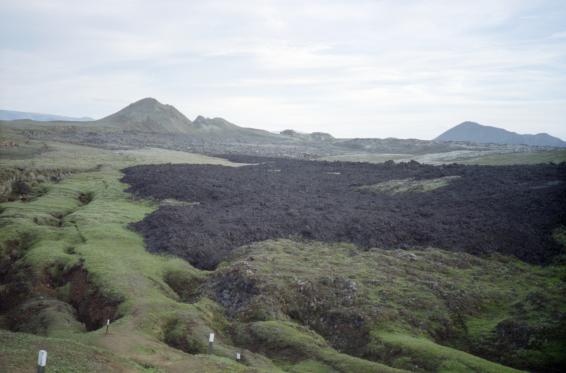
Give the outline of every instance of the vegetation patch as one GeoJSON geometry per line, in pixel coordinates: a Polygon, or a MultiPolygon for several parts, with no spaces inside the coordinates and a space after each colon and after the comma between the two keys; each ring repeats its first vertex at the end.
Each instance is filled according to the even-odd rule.
{"type": "MultiPolygon", "coordinates": [[[[413,371],[437,371],[443,367],[461,366],[460,371],[497,371],[499,366],[484,359],[526,370],[557,372],[564,369],[565,348],[563,331],[566,327],[563,316],[565,304],[563,297],[566,285],[562,278],[566,272],[563,265],[540,267],[526,264],[518,260],[495,255],[488,258],[480,258],[464,253],[453,253],[437,249],[415,250],[392,250],[374,249],[364,251],[350,244],[330,244],[306,241],[276,240],[257,243],[237,249],[209,278],[203,286],[204,294],[222,304],[226,313],[234,320],[241,322],[246,335],[250,335],[249,327],[264,321],[278,321],[299,323],[323,338],[325,343],[341,352],[413,371]],[[395,344],[393,339],[382,338],[382,333],[399,336],[395,344]],[[479,368],[483,364],[490,367],[485,370],[479,368]],[[476,361],[472,354],[483,358],[476,361]]],[[[265,341],[259,339],[258,344],[235,338],[249,348],[267,348],[265,341]]],[[[269,354],[286,350],[278,343],[269,354]]]]}
{"type": "Polygon", "coordinates": [[[462,351],[457,350],[437,344],[427,339],[402,334],[388,333],[378,333],[378,337],[381,343],[383,343],[382,348],[387,351],[383,357],[385,361],[395,366],[415,372],[475,372],[498,373],[508,373],[519,372],[518,370],[506,367],[486,360],[462,351]]]}
{"type": "Polygon", "coordinates": [[[67,336],[73,333],[80,333],[85,332],[85,325],[78,320],[77,311],[70,304],[55,298],[44,296],[38,296],[27,300],[19,305],[8,314],[8,328],[13,331],[18,332],[22,332],[44,336],[59,337],[67,336]]]}
{"type": "MultiPolygon", "coordinates": [[[[0,328],[19,330],[27,333],[11,333],[0,329],[0,371],[20,372],[34,369],[38,349],[47,349],[49,353],[48,370],[56,372],[122,372],[191,371],[224,372],[258,371],[254,365],[273,367],[269,360],[249,355],[249,367],[235,362],[235,348],[228,345],[224,354],[221,342],[213,355],[189,355],[163,343],[163,324],[172,318],[189,314],[200,328],[190,330],[195,339],[207,340],[209,332],[215,331],[220,335],[224,327],[214,302],[206,300],[192,304],[181,302],[180,296],[166,282],[166,278],[182,288],[185,279],[198,279],[204,275],[180,259],[149,254],[145,249],[142,238],[127,228],[128,223],[139,220],[157,206],[151,202],[135,201],[123,191],[125,186],[118,181],[121,175],[117,168],[137,163],[135,156],[123,156],[104,150],[65,145],[45,154],[41,164],[56,167],[64,165],[81,170],[57,182],[46,181],[48,192],[29,202],[17,201],[3,203],[0,218],[0,328]],[[109,334],[102,327],[107,319],[111,320],[109,334]],[[105,165],[91,170],[92,165],[100,162],[105,165]],[[50,219],[59,222],[54,224],[43,222],[50,219]],[[22,343],[7,342],[11,338],[22,343]]],[[[217,162],[225,164],[229,162],[208,157],[177,152],[176,157],[188,161],[217,162]]],[[[0,163],[25,168],[34,160],[8,160],[1,158],[0,163]]],[[[160,162],[167,158],[168,152],[160,152],[160,162]]]]}
{"type": "Polygon", "coordinates": [[[314,365],[320,367],[329,367],[328,371],[368,373],[372,372],[389,373],[400,373],[405,371],[392,368],[386,365],[350,356],[339,352],[330,347],[324,339],[307,328],[290,322],[274,321],[263,321],[237,326],[234,331],[236,342],[255,352],[260,352],[278,361],[287,370],[303,372],[310,372],[305,368],[310,368],[314,365]],[[313,365],[313,360],[319,362],[313,365]]]}
{"type": "Polygon", "coordinates": [[[448,186],[450,182],[461,177],[459,176],[446,176],[441,178],[418,180],[412,179],[392,180],[372,185],[368,185],[359,187],[358,190],[366,190],[372,192],[394,194],[412,192],[427,192],[448,186]]]}
{"type": "Polygon", "coordinates": [[[199,202],[192,202],[180,201],[173,199],[165,199],[161,201],[160,202],[160,206],[164,207],[187,206],[194,206],[199,204],[199,202]]]}
{"type": "Polygon", "coordinates": [[[201,297],[200,286],[205,280],[205,276],[199,274],[194,272],[179,270],[168,271],[164,277],[165,283],[176,293],[176,299],[182,301],[182,302],[193,303],[197,302],[201,297]]]}

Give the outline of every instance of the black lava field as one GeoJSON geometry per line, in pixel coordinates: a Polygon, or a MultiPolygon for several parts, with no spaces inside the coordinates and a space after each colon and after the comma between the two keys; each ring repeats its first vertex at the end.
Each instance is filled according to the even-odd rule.
{"type": "Polygon", "coordinates": [[[162,207],[132,226],[143,235],[149,251],[170,253],[186,259],[198,268],[212,269],[236,247],[253,242],[269,239],[291,237],[333,242],[350,242],[365,248],[377,247],[388,248],[433,247],[479,254],[495,252],[512,255],[529,262],[546,263],[562,250],[552,236],[553,229],[566,224],[566,164],[556,165],[511,166],[423,165],[415,162],[374,164],[362,163],[308,161],[266,158],[235,157],[231,160],[258,164],[239,167],[229,167],[210,165],[152,165],[127,168],[123,180],[130,185],[129,191],[140,197],[196,202],[200,204],[162,207]],[[419,180],[459,175],[446,187],[426,192],[408,192],[391,195],[363,190],[358,187],[393,180],[412,178],[419,180]]]}

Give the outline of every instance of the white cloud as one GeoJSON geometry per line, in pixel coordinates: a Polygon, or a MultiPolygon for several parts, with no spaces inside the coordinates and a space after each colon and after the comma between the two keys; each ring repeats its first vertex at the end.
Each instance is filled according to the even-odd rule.
{"type": "Polygon", "coordinates": [[[557,32],[550,35],[550,38],[555,39],[566,39],[566,31],[560,31],[562,32],[557,32]]]}
{"type": "Polygon", "coordinates": [[[560,107],[566,96],[566,40],[563,29],[566,7],[551,1],[514,0],[461,2],[447,1],[275,1],[214,1],[200,2],[173,0],[154,2],[146,0],[81,2],[66,0],[0,1],[0,107],[72,115],[103,116],[138,98],[149,95],[178,107],[188,115],[223,116],[237,124],[270,129],[326,130],[341,136],[361,136],[434,137],[440,130],[464,120],[475,120],[526,132],[547,131],[566,138],[566,106],[560,107]]]}

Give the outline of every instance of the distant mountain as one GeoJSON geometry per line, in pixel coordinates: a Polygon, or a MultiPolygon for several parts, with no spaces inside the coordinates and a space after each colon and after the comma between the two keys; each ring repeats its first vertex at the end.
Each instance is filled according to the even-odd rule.
{"type": "Polygon", "coordinates": [[[162,104],[153,98],[145,98],[131,104],[120,111],[94,122],[94,124],[111,127],[116,127],[125,130],[149,132],[162,133],[187,133],[191,131],[192,122],[174,107],[170,105],[162,104]]]}
{"type": "Polygon", "coordinates": [[[99,120],[89,123],[90,130],[94,126],[115,128],[120,130],[161,134],[170,134],[189,135],[196,139],[220,141],[259,141],[265,138],[272,138],[276,135],[266,131],[241,127],[229,122],[222,118],[207,118],[199,115],[193,122],[171,105],[163,104],[153,98],[145,98],[131,104],[117,112],[99,120]]]}
{"type": "MultiPolygon", "coordinates": [[[[91,137],[97,135],[102,136],[110,130],[128,133],[132,136],[146,136],[150,134],[171,136],[176,135],[188,137],[194,140],[205,142],[225,142],[271,143],[285,142],[290,139],[283,136],[263,130],[241,127],[229,122],[222,118],[207,118],[199,115],[193,122],[174,107],[170,105],[163,104],[153,98],[144,98],[129,105],[115,113],[98,120],[84,121],[65,121],[61,120],[46,122],[28,119],[16,121],[10,119],[2,120],[2,126],[18,129],[30,129],[40,127],[45,130],[54,129],[61,131],[65,128],[74,128],[70,133],[76,131],[89,132],[91,137]]],[[[105,142],[105,138],[96,141],[105,142]]]]}
{"type": "Polygon", "coordinates": [[[519,134],[495,127],[482,125],[474,122],[463,122],[440,135],[434,140],[441,141],[461,141],[479,143],[510,144],[536,146],[566,147],[566,143],[560,139],[545,133],[533,134],[519,134]]]}
{"type": "Polygon", "coordinates": [[[63,116],[50,114],[36,113],[26,112],[7,110],[0,110],[0,120],[8,121],[15,120],[20,120],[27,119],[37,121],[91,121],[94,119],[87,117],[79,117],[81,118],[63,116]]]}

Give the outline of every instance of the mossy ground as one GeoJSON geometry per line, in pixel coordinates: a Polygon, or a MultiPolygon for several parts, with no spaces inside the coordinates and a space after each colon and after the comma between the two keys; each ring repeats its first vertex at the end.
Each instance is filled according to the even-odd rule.
{"type": "Polygon", "coordinates": [[[87,372],[153,372],[149,366],[145,367],[132,361],[117,355],[106,349],[98,348],[76,342],[69,338],[47,338],[25,333],[14,333],[4,330],[0,330],[0,369],[4,372],[22,373],[35,371],[38,351],[42,349],[48,351],[48,371],[62,373],[87,372]]]}
{"type": "Polygon", "coordinates": [[[377,184],[362,186],[357,189],[366,190],[377,193],[383,192],[381,193],[394,194],[412,192],[418,192],[422,193],[432,191],[447,186],[451,181],[459,178],[459,176],[448,176],[439,178],[421,180],[409,179],[391,180],[377,184]]]}
{"type": "MultiPolygon", "coordinates": [[[[462,371],[506,371],[504,367],[472,355],[476,353],[522,368],[547,370],[564,364],[565,354],[556,352],[566,348],[563,336],[565,304],[564,300],[566,267],[560,263],[544,267],[525,264],[519,260],[498,255],[482,258],[463,253],[453,253],[436,249],[416,250],[361,250],[350,244],[328,244],[316,242],[285,240],[272,240],[258,243],[238,249],[230,260],[217,270],[213,287],[217,295],[218,285],[224,288],[219,301],[237,296],[231,292],[235,287],[223,282],[223,278],[234,284],[234,273],[239,274],[241,284],[254,284],[253,296],[234,312],[243,320],[266,320],[297,321],[306,324],[337,346],[351,346],[367,332],[368,337],[349,353],[392,366],[413,371],[433,371],[455,369],[462,371]],[[526,331],[528,342],[510,349],[501,348],[500,344],[506,344],[505,334],[513,331],[514,324],[526,331]],[[511,324],[510,330],[501,329],[511,324]]],[[[275,341],[260,343],[264,347],[273,345],[274,351],[282,347],[275,341]]]]}
{"type": "MultiPolygon", "coordinates": [[[[114,352],[119,356],[136,362],[134,366],[151,366],[169,371],[183,370],[192,367],[206,371],[240,371],[248,368],[229,359],[205,355],[192,357],[161,343],[163,326],[168,320],[182,315],[196,320],[195,337],[205,340],[213,329],[206,323],[215,317],[208,304],[204,301],[194,305],[179,302],[178,296],[165,282],[168,273],[182,273],[186,277],[206,276],[181,259],[148,254],[144,248],[143,239],[127,227],[129,223],[137,221],[156,208],[155,203],[134,200],[123,191],[126,186],[120,183],[120,168],[137,163],[173,161],[230,164],[224,160],[178,152],[163,152],[150,150],[147,154],[125,155],[110,151],[72,145],[49,144],[54,151],[44,153],[41,162],[34,159],[2,160],[2,166],[17,167],[67,168],[74,173],[57,183],[44,183],[48,190],[45,194],[29,202],[15,201],[2,204],[1,229],[2,254],[6,257],[13,248],[11,242],[25,242],[19,249],[14,266],[19,265],[29,271],[29,286],[42,286],[45,276],[56,279],[75,267],[80,266],[88,272],[90,281],[107,297],[123,299],[118,311],[121,318],[112,324],[110,333],[106,336],[103,329],[78,334],[71,330],[65,335],[61,329],[56,331],[57,337],[66,337],[87,346],[94,346],[114,352]],[[88,204],[83,204],[79,197],[89,193],[92,197],[88,204]],[[101,164],[93,171],[92,164],[101,164]]],[[[3,352],[0,367],[23,358],[19,349],[8,348],[3,352]]],[[[72,371],[106,371],[103,366],[98,367],[86,364],[72,371]]],[[[68,360],[61,354],[61,366],[81,363],[69,353],[68,360]]],[[[39,294],[61,293],[64,289],[39,289],[39,294]]],[[[35,351],[31,346],[24,354],[33,362],[35,351]]],[[[118,363],[117,370],[129,370],[129,366],[118,363]]]]}
{"type": "MultiPolygon", "coordinates": [[[[30,286],[32,293],[66,301],[69,284],[53,282],[78,266],[87,271],[89,280],[106,298],[120,300],[116,318],[106,336],[104,327],[88,332],[69,327],[55,315],[57,321],[37,335],[0,330],[0,371],[21,372],[34,369],[38,349],[48,349],[48,371],[59,372],[178,372],[254,372],[389,372],[414,369],[416,363],[422,371],[504,371],[504,367],[455,349],[468,342],[456,334],[451,347],[436,344],[434,332],[442,329],[442,322],[451,323],[453,311],[430,287],[436,281],[441,289],[474,309],[463,313],[469,336],[482,338],[504,320],[517,317],[513,312],[516,303],[528,298],[530,294],[545,293],[551,307],[539,309],[526,302],[525,322],[530,325],[549,322],[546,318],[558,309],[564,311],[564,301],[559,295],[563,290],[564,269],[560,265],[543,268],[500,257],[485,259],[433,249],[421,252],[362,251],[351,245],[333,245],[285,240],[263,242],[241,249],[215,272],[199,271],[178,258],[150,254],[145,250],[142,238],[128,228],[128,224],[140,220],[158,206],[155,202],[135,200],[123,190],[120,168],[136,164],[171,162],[231,164],[224,160],[185,153],[159,150],[119,152],[66,144],[48,143],[46,147],[27,144],[32,156],[23,151],[1,159],[0,166],[40,169],[61,168],[72,173],[59,182],[41,182],[45,192],[26,202],[16,201],[1,204],[0,237],[2,259],[11,261],[9,266],[25,275],[16,279],[30,286]],[[256,303],[255,316],[245,322],[227,318],[222,306],[206,296],[194,297],[198,287],[223,271],[240,266],[244,261],[266,287],[266,299],[277,293],[288,294],[288,301],[297,300],[289,288],[298,281],[315,284],[330,275],[346,278],[357,283],[365,305],[379,305],[383,310],[370,329],[366,356],[354,356],[335,350],[333,342],[295,320],[256,303]],[[217,337],[213,356],[205,354],[209,332],[215,332],[217,337]],[[240,364],[233,359],[236,351],[242,352],[245,360],[240,364]],[[422,364],[423,359],[433,361],[432,365],[422,364]]],[[[7,293],[9,284],[3,283],[0,287],[0,297],[7,293]]],[[[549,354],[558,349],[555,345],[546,347],[549,354]]]]}

